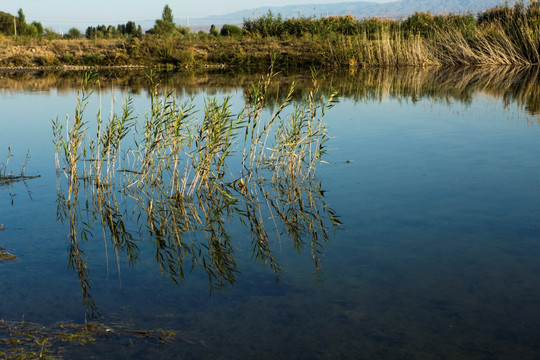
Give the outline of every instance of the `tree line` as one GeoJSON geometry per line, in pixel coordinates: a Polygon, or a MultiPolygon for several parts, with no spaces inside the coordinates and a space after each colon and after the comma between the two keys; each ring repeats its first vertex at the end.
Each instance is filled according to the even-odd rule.
{"type": "Polygon", "coordinates": [[[270,11],[266,14],[257,18],[249,19],[244,19],[242,32],[251,36],[262,37],[287,38],[292,37],[341,35],[350,36],[363,35],[369,40],[377,39],[383,31],[408,37],[420,35],[425,38],[431,38],[450,29],[469,35],[481,30],[481,28],[497,23],[508,29],[513,25],[526,23],[531,32],[540,27],[540,4],[535,0],[531,0],[527,6],[523,1],[519,0],[511,7],[508,3],[488,9],[475,15],[471,13],[435,15],[425,12],[417,12],[403,19],[382,19],[377,17],[358,19],[350,15],[321,17],[303,17],[284,19],[279,14],[275,15],[270,11]]]}
{"type": "MultiPolygon", "coordinates": [[[[506,5],[492,8],[475,15],[470,13],[460,14],[432,15],[428,12],[418,12],[406,18],[397,20],[374,18],[357,19],[352,16],[303,17],[284,19],[279,14],[275,15],[270,11],[266,14],[257,18],[243,20],[242,27],[228,24],[222,26],[220,31],[212,24],[208,33],[198,32],[199,37],[214,36],[227,36],[239,38],[245,35],[256,37],[290,38],[292,37],[342,35],[347,36],[362,35],[368,40],[378,39],[382,32],[408,37],[420,35],[425,38],[431,38],[442,32],[452,29],[468,36],[493,23],[502,24],[511,33],[511,25],[526,23],[528,29],[535,33],[540,26],[540,4],[535,0],[530,0],[527,6],[520,0],[512,6],[506,5]]],[[[178,37],[191,36],[189,27],[175,24],[172,9],[166,4],[159,19],[155,20],[155,25],[144,33],[141,26],[132,21],[115,26],[107,25],[89,26],[84,33],[74,27],[65,34],[60,35],[49,28],[44,29],[41,23],[36,21],[28,24],[22,9],[18,10],[17,16],[0,11],[0,34],[15,36],[76,39],[84,37],[91,39],[142,38],[146,35],[165,37],[178,37]]]]}
{"type": "Polygon", "coordinates": [[[0,11],[0,33],[7,35],[15,35],[35,37],[41,37],[45,32],[45,30],[40,22],[35,21],[30,24],[26,24],[26,18],[24,14],[22,9],[18,9],[17,17],[8,13],[0,11]]]}
{"type": "MultiPolygon", "coordinates": [[[[65,34],[59,34],[50,28],[44,28],[40,22],[35,21],[30,24],[26,23],[26,18],[22,9],[19,9],[16,16],[5,12],[0,11],[0,34],[8,36],[22,36],[36,38],[40,38],[57,39],[61,38],[70,39],[78,39],[84,37],[88,39],[99,39],[142,38],[145,34],[149,34],[166,37],[171,37],[184,36],[190,34],[190,28],[180,25],[175,24],[172,10],[169,5],[165,5],[161,18],[155,21],[154,27],[144,32],[141,26],[132,21],[115,26],[111,25],[88,26],[84,32],[75,27],[70,28],[65,34]]],[[[219,32],[213,24],[208,34],[214,36],[222,35],[225,36],[241,36],[242,32],[240,27],[232,25],[224,25],[219,32]]]]}

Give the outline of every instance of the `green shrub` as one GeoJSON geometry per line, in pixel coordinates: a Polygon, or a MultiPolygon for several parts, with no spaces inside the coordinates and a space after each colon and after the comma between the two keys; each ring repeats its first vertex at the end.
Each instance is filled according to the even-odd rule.
{"type": "Polygon", "coordinates": [[[225,36],[229,36],[233,37],[238,38],[242,37],[242,30],[239,26],[226,24],[221,28],[220,35],[225,36]]]}
{"type": "Polygon", "coordinates": [[[68,34],[65,35],[66,38],[73,39],[78,39],[82,37],[82,35],[79,29],[73,27],[69,29],[68,34]]]}

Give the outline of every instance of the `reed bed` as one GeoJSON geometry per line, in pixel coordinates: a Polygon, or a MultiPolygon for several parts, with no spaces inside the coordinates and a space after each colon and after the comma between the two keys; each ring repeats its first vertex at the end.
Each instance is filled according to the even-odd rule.
{"type": "Polygon", "coordinates": [[[520,1],[511,6],[500,6],[486,10],[475,17],[471,14],[451,14],[434,16],[428,13],[416,13],[403,20],[392,20],[375,18],[357,19],[349,15],[320,18],[281,19],[270,12],[266,15],[255,19],[245,19],[244,30],[251,36],[255,37],[279,39],[295,42],[312,42],[324,45],[310,47],[321,54],[321,66],[351,67],[371,66],[482,65],[531,65],[540,63],[540,4],[533,0],[527,5],[520,1]]]}
{"type": "Polygon", "coordinates": [[[278,275],[282,268],[273,251],[284,237],[298,250],[309,247],[317,275],[321,268],[320,255],[329,236],[330,229],[340,224],[338,217],[324,201],[320,182],[314,173],[326,149],[328,135],[323,120],[325,112],[333,106],[335,93],[326,98],[319,94],[317,81],[306,99],[293,101],[294,84],[284,102],[269,112],[266,108],[271,75],[252,85],[245,95],[246,103],[240,111],[234,113],[230,97],[223,100],[208,99],[203,110],[196,109],[191,100],[181,102],[171,93],[152,92],[149,113],[142,119],[135,115],[132,100],[126,98],[120,113],[112,113],[108,121],[102,121],[100,111],[97,115],[97,133],[90,136],[84,112],[93,92],[88,90],[91,77],[87,77],[79,96],[73,120],[61,125],[58,119],[53,122],[54,143],[58,160],[58,218],[69,223],[69,243],[70,265],[78,275],[88,312],[94,316],[99,313],[91,295],[91,282],[81,241],[89,239],[96,223],[100,223],[104,235],[111,239],[119,273],[120,256],[127,256],[130,262],[137,262],[140,240],[149,236],[153,244],[155,260],[174,283],[183,281],[186,271],[201,269],[207,273],[211,289],[221,289],[235,281],[235,276],[240,270],[236,258],[237,247],[242,244],[230,234],[231,226],[244,226],[250,239],[253,258],[267,266],[278,275]],[[67,196],[63,189],[62,173],[67,183],[67,196]]]}
{"type": "Polygon", "coordinates": [[[85,67],[160,67],[169,69],[176,68],[230,68],[238,71],[265,70],[273,61],[277,67],[290,69],[331,68],[387,67],[457,65],[491,66],[496,65],[538,65],[540,61],[540,6],[537,1],[523,2],[519,1],[512,6],[506,5],[493,8],[476,15],[462,14],[432,15],[428,13],[416,13],[405,19],[394,20],[374,18],[358,19],[349,15],[318,18],[300,18],[284,20],[270,13],[258,18],[244,20],[242,36],[213,36],[205,34],[187,34],[177,37],[160,37],[156,35],[147,35],[140,39],[110,39],[46,40],[28,39],[24,42],[6,37],[0,38],[0,67],[76,68],[85,67]]]}

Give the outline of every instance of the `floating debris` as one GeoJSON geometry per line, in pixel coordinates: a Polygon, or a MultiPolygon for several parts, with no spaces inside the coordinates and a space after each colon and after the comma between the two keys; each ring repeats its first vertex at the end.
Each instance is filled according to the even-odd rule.
{"type": "Polygon", "coordinates": [[[25,170],[28,162],[30,158],[30,151],[29,149],[26,155],[26,159],[23,165],[21,170],[20,175],[13,175],[13,173],[7,171],[9,163],[10,158],[12,157],[11,152],[11,147],[8,147],[8,154],[5,163],[0,164],[0,186],[6,186],[16,182],[24,181],[41,177],[40,175],[31,176],[25,175],[25,170]]]}
{"type": "MultiPolygon", "coordinates": [[[[16,256],[5,251],[4,250],[4,249],[0,247],[0,262],[9,261],[14,261],[16,260],[16,256]]],[[[3,230],[1,227],[0,230],[3,230]]]]}
{"type": "Polygon", "coordinates": [[[11,176],[0,176],[0,186],[4,186],[12,184],[12,183],[24,181],[41,177],[41,175],[27,176],[19,175],[15,176],[9,175],[11,176]]]}

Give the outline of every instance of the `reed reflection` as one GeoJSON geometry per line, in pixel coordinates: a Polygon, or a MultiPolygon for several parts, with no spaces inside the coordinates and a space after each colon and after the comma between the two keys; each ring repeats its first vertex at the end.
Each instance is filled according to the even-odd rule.
{"type": "Polygon", "coordinates": [[[83,112],[91,96],[89,78],[80,94],[72,124],[61,125],[58,120],[53,123],[54,141],[59,160],[58,165],[58,218],[69,222],[68,249],[70,266],[77,273],[88,313],[94,316],[99,312],[92,296],[90,277],[82,244],[90,239],[98,226],[112,244],[119,268],[120,257],[126,257],[132,265],[136,263],[142,248],[150,242],[156,262],[173,283],[183,282],[186,272],[203,270],[207,275],[210,289],[223,289],[234,283],[241,269],[238,260],[246,246],[250,248],[253,259],[267,267],[278,276],[283,267],[274,250],[288,241],[297,251],[310,251],[317,277],[321,269],[320,257],[333,229],[340,224],[338,217],[325,201],[323,187],[316,175],[316,168],[326,149],[325,145],[328,137],[323,119],[324,113],[333,106],[334,96],[325,97],[319,94],[317,82],[302,101],[293,101],[294,86],[290,89],[283,103],[269,114],[264,111],[271,80],[271,75],[255,84],[246,95],[246,104],[238,114],[232,114],[230,99],[222,101],[208,100],[201,118],[197,118],[194,107],[189,101],[181,103],[171,94],[160,95],[154,89],[151,99],[151,110],[142,123],[134,113],[131,100],[126,100],[121,114],[113,114],[106,124],[98,115],[97,135],[89,136],[83,112]]]}
{"type": "MultiPolygon", "coordinates": [[[[324,94],[329,95],[336,90],[342,97],[351,98],[357,101],[366,101],[379,100],[387,97],[417,101],[423,98],[439,100],[455,100],[469,104],[474,94],[480,92],[496,98],[503,98],[506,103],[516,102],[532,115],[540,115],[540,68],[536,66],[524,67],[491,66],[487,67],[367,68],[348,71],[323,72],[319,74],[320,80],[320,91],[324,94]]],[[[246,91],[259,78],[261,74],[212,72],[155,72],[152,80],[142,71],[103,71],[99,73],[100,84],[101,88],[122,88],[134,93],[153,93],[153,80],[157,79],[163,86],[182,94],[193,95],[202,93],[213,94],[217,91],[227,92],[242,88],[246,91]]],[[[68,92],[81,86],[82,72],[3,72],[0,77],[0,89],[4,92],[31,90],[68,92]]],[[[274,106],[280,105],[287,96],[291,83],[295,82],[294,98],[300,99],[312,88],[310,72],[283,73],[273,78],[267,93],[267,104],[274,106]]]]}

